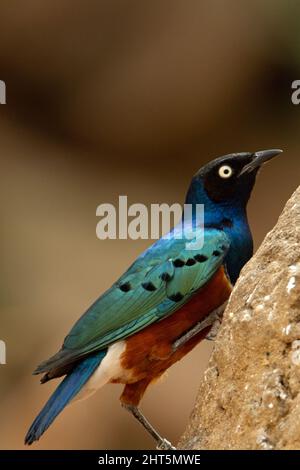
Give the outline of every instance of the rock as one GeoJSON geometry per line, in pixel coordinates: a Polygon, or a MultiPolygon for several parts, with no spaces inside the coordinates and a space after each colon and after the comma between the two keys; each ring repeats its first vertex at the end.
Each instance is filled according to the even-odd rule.
{"type": "Polygon", "coordinates": [[[180,441],[178,447],[182,449],[300,449],[300,186],[288,202],[276,226],[266,237],[256,254],[243,269],[229,302],[208,368],[202,381],[194,409],[188,427],[180,441]]]}

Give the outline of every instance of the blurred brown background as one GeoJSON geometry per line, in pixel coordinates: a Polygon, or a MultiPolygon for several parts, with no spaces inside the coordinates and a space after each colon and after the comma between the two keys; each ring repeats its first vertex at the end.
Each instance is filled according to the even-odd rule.
{"type": "MultiPolygon", "coordinates": [[[[182,202],[191,176],[203,163],[216,156],[236,151],[282,147],[285,153],[266,168],[260,176],[250,207],[250,218],[257,246],[275,222],[286,200],[299,183],[300,167],[300,145],[299,134],[300,108],[291,103],[291,81],[300,79],[299,2],[280,0],[229,1],[139,0],[28,0],[26,4],[11,0],[0,5],[0,78],[7,84],[7,104],[0,106],[1,275],[0,296],[0,338],[7,342],[7,366],[0,366],[0,445],[2,449],[23,447],[23,439],[27,428],[56,384],[52,383],[41,387],[37,378],[30,375],[35,365],[56,351],[69,328],[91,302],[115,280],[149,242],[141,241],[98,241],[95,234],[97,204],[116,201],[119,194],[127,194],[130,202],[182,202]]],[[[73,448],[152,448],[153,443],[139,426],[118,404],[121,387],[111,384],[90,399],[67,408],[34,449],[73,448]]],[[[207,364],[211,345],[205,343],[169,371],[168,377],[148,391],[143,403],[144,412],[164,435],[175,442],[186,426],[201,374],[207,364]]]]}

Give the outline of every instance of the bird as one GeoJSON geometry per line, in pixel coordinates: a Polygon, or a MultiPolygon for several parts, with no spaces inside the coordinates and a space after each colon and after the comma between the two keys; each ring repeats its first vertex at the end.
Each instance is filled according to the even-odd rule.
{"type": "Polygon", "coordinates": [[[73,402],[86,398],[108,383],[117,383],[125,385],[120,399],[121,405],[133,415],[155,440],[157,449],[175,449],[172,444],[157,431],[143,414],[139,406],[142,398],[148,386],[162,376],[167,369],[182,358],[204,339],[209,337],[216,322],[220,321],[226,305],[242,268],[253,255],[253,240],[247,216],[247,206],[258,172],[265,163],[281,153],[280,148],[253,152],[241,152],[224,155],[208,162],[193,176],[184,202],[193,209],[188,217],[183,210],[182,220],[167,234],[163,236],[142,253],[116,282],[90,306],[74,325],[66,337],[60,350],[37,367],[33,374],[43,374],[41,383],[64,376],[57,388],[33,422],[25,438],[25,443],[29,445],[40,438],[66,406],[73,402]],[[204,208],[204,225],[198,225],[194,215],[198,203],[204,208]],[[201,229],[204,235],[202,246],[192,246],[187,243],[197,236],[201,229]],[[178,237],[178,230],[184,226],[183,236],[178,237]]]}

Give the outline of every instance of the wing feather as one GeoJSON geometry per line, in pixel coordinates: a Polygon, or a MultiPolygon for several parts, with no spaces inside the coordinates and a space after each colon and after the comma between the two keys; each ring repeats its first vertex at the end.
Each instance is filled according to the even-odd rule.
{"type": "Polygon", "coordinates": [[[174,232],[159,240],[141,255],[110,289],[99,298],[75,324],[64,341],[62,349],[54,356],[40,365],[34,373],[39,373],[67,365],[92,352],[103,349],[118,340],[123,339],[139,331],[152,323],[161,319],[171,314],[187,301],[194,293],[208,282],[223,262],[230,245],[229,241],[224,232],[215,229],[205,230],[204,246],[197,250],[187,249],[187,243],[191,242],[190,235],[186,238],[179,239],[174,236],[174,232]]]}

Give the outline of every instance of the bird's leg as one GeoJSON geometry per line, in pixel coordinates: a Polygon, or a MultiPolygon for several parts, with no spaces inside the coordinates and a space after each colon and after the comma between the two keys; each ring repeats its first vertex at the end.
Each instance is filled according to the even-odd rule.
{"type": "Polygon", "coordinates": [[[157,447],[155,447],[159,450],[176,450],[176,448],[172,446],[172,444],[160,435],[145,417],[139,409],[138,407],[131,404],[122,403],[122,406],[130,412],[140,423],[147,431],[156,441],[157,443],[157,447]]]}
{"type": "MultiPolygon", "coordinates": [[[[221,306],[213,311],[201,321],[197,323],[194,327],[189,330],[175,341],[172,346],[172,351],[175,352],[192,338],[207,327],[214,325],[215,322],[220,321],[220,317],[223,313],[226,307],[226,303],[221,306]]],[[[215,333],[210,339],[214,339],[216,335],[215,333]]]]}
{"type": "Polygon", "coordinates": [[[209,332],[205,338],[206,340],[211,341],[215,341],[216,338],[221,325],[221,322],[219,318],[213,323],[212,327],[209,332]]]}

